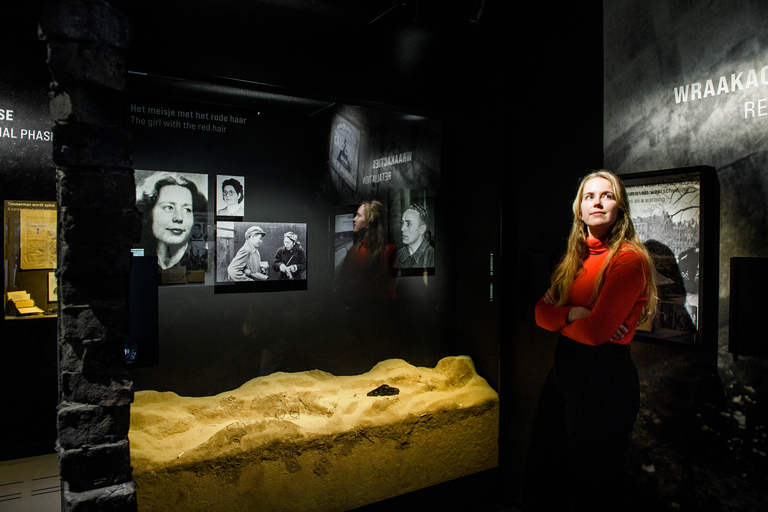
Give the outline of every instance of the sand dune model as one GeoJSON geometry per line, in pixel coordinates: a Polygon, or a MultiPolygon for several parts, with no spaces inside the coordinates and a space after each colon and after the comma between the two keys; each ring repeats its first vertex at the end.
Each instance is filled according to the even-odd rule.
{"type": "Polygon", "coordinates": [[[346,510],[490,468],[498,464],[499,401],[497,393],[476,373],[471,358],[460,356],[443,358],[435,368],[415,367],[400,359],[384,360],[367,373],[354,376],[335,376],[318,370],[295,373],[278,373],[253,379],[237,389],[209,397],[183,397],[170,392],[138,391],[131,412],[131,456],[140,511],[196,510],[247,511],[323,511],[346,510]],[[398,394],[368,394],[378,389],[397,388],[398,394]]]}

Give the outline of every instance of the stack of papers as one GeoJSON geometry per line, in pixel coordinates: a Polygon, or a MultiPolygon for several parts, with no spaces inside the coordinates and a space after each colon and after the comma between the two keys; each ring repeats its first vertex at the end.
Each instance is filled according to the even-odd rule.
{"type": "MultiPolygon", "coordinates": [[[[44,312],[42,309],[36,306],[34,300],[31,298],[29,293],[25,291],[12,291],[7,293],[8,295],[8,301],[12,303],[19,315],[36,314],[40,314],[44,312]]],[[[9,308],[10,304],[6,304],[6,312],[9,308]]]]}

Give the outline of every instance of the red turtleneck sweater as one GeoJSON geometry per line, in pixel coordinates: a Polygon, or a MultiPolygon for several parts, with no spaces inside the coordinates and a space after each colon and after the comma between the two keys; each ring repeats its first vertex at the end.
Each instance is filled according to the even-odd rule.
{"type": "Polygon", "coordinates": [[[606,343],[628,345],[633,338],[643,306],[647,296],[647,288],[643,268],[648,269],[645,259],[628,245],[616,254],[606,270],[603,286],[595,302],[591,301],[596,277],[603,265],[608,254],[608,250],[599,239],[588,238],[589,255],[585,261],[584,268],[571,287],[568,305],[561,307],[546,304],[542,298],[536,306],[536,321],[539,326],[551,331],[556,331],[578,342],[589,345],[600,345],[606,343]],[[570,307],[581,306],[591,309],[589,316],[567,324],[566,320],[570,307]],[[611,338],[623,323],[629,330],[622,339],[616,340],[611,338]]]}

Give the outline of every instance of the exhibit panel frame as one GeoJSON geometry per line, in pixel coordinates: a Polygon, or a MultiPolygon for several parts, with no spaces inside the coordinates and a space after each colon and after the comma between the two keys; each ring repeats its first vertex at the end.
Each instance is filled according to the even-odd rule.
{"type": "Polygon", "coordinates": [[[625,186],[632,219],[636,232],[654,259],[659,301],[654,318],[638,326],[634,339],[646,342],[698,349],[716,345],[716,324],[718,316],[719,206],[719,193],[715,168],[706,166],[694,166],[621,175],[625,186]]]}
{"type": "Polygon", "coordinates": [[[143,218],[141,240],[133,248],[134,256],[148,256],[156,258],[161,278],[161,284],[179,284],[204,283],[206,274],[210,273],[207,227],[210,223],[209,204],[209,178],[208,174],[162,170],[137,170],[135,171],[136,187],[136,205],[143,218]]]}
{"type": "MultiPolygon", "coordinates": [[[[455,270],[463,256],[442,242],[461,213],[445,207],[446,181],[442,179],[443,121],[381,108],[333,104],[300,117],[277,108],[262,108],[255,92],[244,105],[232,99],[245,95],[237,88],[201,86],[171,99],[156,86],[157,77],[131,76],[134,86],[125,103],[136,148],[133,157],[138,179],[147,170],[207,176],[207,225],[208,272],[203,282],[163,282],[150,244],[135,248],[146,252],[132,259],[147,264],[135,273],[141,294],[140,330],[130,332],[133,344],[125,348],[137,392],[211,400],[224,411],[264,415],[263,424],[280,429],[269,449],[295,444],[294,433],[312,423],[329,426],[352,421],[351,427],[311,442],[321,448],[319,455],[298,445],[293,455],[254,467],[272,473],[278,485],[308,495],[302,483],[308,479],[313,496],[349,499],[344,462],[355,457],[334,455],[322,448],[332,441],[345,454],[347,446],[332,439],[343,436],[360,465],[370,464],[370,483],[355,481],[355,506],[370,504],[480,473],[499,472],[500,415],[495,372],[477,372],[477,384],[461,390],[458,397],[439,397],[440,386],[422,377],[441,361],[464,353],[469,365],[498,356],[497,348],[470,350],[459,339],[455,315],[455,270]],[[409,365],[417,368],[415,376],[389,375],[325,397],[317,385],[303,390],[282,383],[266,402],[261,399],[233,400],[245,381],[263,384],[275,378],[311,384],[310,377],[332,382],[331,376],[358,381],[379,364],[399,370],[409,365]],[[375,202],[385,208],[376,217],[389,266],[360,264],[350,246],[363,240],[351,221],[361,205],[375,202]],[[227,115],[248,120],[218,132],[181,127],[171,122],[152,125],[143,111],[227,115]],[[421,408],[393,421],[375,422],[380,409],[390,415],[412,400],[422,401],[432,397],[436,410],[421,408]],[[304,252],[304,266],[286,257],[286,276],[276,257],[294,236],[304,252]],[[402,481],[381,482],[382,464],[394,464],[402,481]],[[369,396],[365,394],[386,384],[402,390],[395,396],[369,396]],[[221,201],[241,196],[244,210],[224,210],[221,201]],[[348,259],[355,278],[338,279],[339,266],[348,259]],[[469,398],[480,388],[491,398],[473,406],[469,398]],[[413,262],[395,267],[395,255],[409,251],[413,262]],[[260,233],[260,245],[247,244],[260,233]],[[229,191],[226,179],[238,179],[229,191]],[[482,416],[483,434],[475,424],[482,416]]],[[[227,415],[223,429],[204,428],[205,445],[220,444],[225,451],[243,446],[243,440],[266,441],[260,427],[227,415]]],[[[167,440],[139,442],[137,430],[132,430],[132,458],[140,499],[146,504],[155,491],[169,489],[138,464],[143,447],[162,446],[167,440]]],[[[254,493],[253,486],[229,489],[218,473],[203,477],[211,488],[228,488],[238,500],[254,493]]],[[[183,467],[198,456],[185,443],[172,456],[183,467]]],[[[189,474],[173,471],[167,482],[183,489],[189,474]]],[[[220,465],[221,471],[237,474],[242,464],[233,461],[220,465]]],[[[242,458],[260,457],[257,450],[243,450],[242,458]]],[[[150,416],[147,427],[152,432],[159,427],[150,416]]],[[[470,375],[462,369],[457,382],[470,375]]],[[[173,86],[193,86],[189,80],[173,86]]],[[[131,417],[139,418],[137,405],[131,417]]]]}
{"type": "Polygon", "coordinates": [[[307,223],[287,222],[230,221],[216,220],[215,277],[214,293],[245,293],[302,290],[307,290],[308,257],[309,253],[307,241],[308,234],[307,223]],[[257,263],[259,268],[250,268],[257,263]]]}
{"type": "Polygon", "coordinates": [[[728,350],[736,361],[741,355],[767,359],[768,355],[768,346],[764,343],[761,326],[759,320],[764,312],[763,306],[765,301],[759,299],[763,292],[764,285],[768,277],[768,257],[731,257],[730,264],[728,350]]]}
{"type": "Polygon", "coordinates": [[[5,320],[57,317],[58,281],[55,275],[57,264],[57,204],[52,201],[27,201],[5,200],[3,213],[4,225],[4,296],[5,320]]]}

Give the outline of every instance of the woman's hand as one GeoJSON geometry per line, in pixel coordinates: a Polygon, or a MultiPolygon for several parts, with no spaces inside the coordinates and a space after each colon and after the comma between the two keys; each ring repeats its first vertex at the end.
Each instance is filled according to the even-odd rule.
{"type": "Polygon", "coordinates": [[[628,331],[628,329],[625,325],[621,325],[613,335],[609,341],[622,339],[628,331]]]}
{"type": "MultiPolygon", "coordinates": [[[[569,324],[576,320],[588,317],[592,313],[591,309],[579,306],[575,306],[570,308],[565,322],[569,324]]],[[[625,325],[621,325],[612,336],[610,341],[623,339],[629,329],[625,325]]],[[[552,288],[547,290],[547,291],[543,298],[543,299],[546,304],[553,305],[557,302],[552,288]]]]}
{"type": "MultiPolygon", "coordinates": [[[[571,323],[576,320],[587,317],[591,312],[591,310],[584,307],[576,306],[570,308],[567,316],[566,323],[571,323]]],[[[546,304],[553,305],[557,302],[555,294],[553,288],[549,288],[543,298],[543,299],[546,304]]]]}
{"type": "MultiPolygon", "coordinates": [[[[578,307],[573,307],[569,310],[566,322],[569,323],[582,318],[586,318],[591,312],[591,310],[587,308],[576,306],[578,307]]],[[[616,331],[608,341],[618,340],[623,339],[627,332],[628,332],[628,328],[622,324],[616,331]]]]}
{"type": "Polygon", "coordinates": [[[567,317],[566,322],[571,323],[576,320],[580,319],[585,318],[591,313],[591,310],[584,307],[577,306],[570,308],[567,317]]]}

